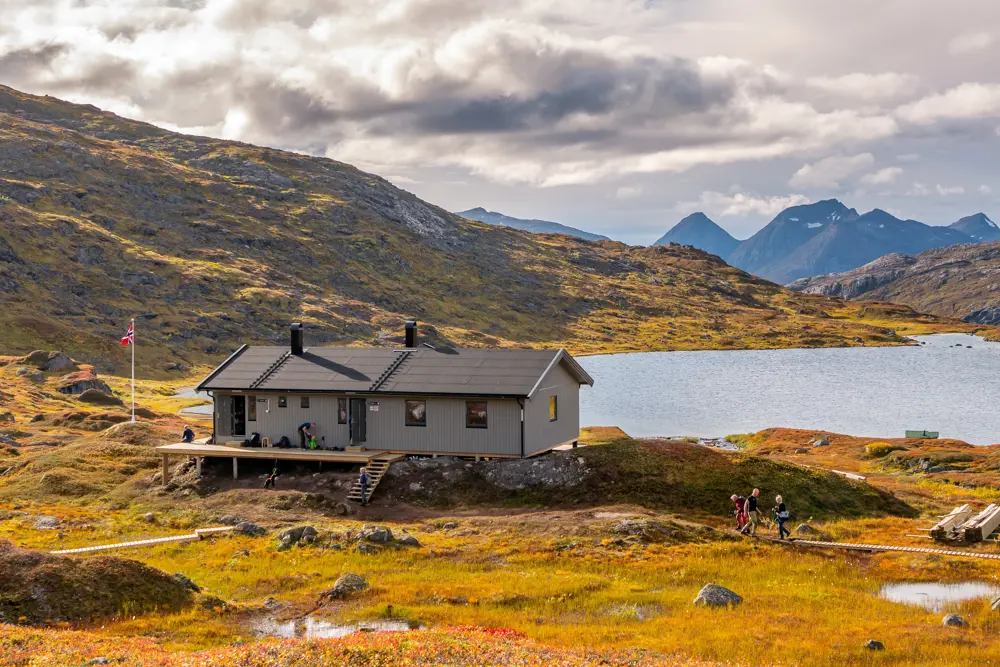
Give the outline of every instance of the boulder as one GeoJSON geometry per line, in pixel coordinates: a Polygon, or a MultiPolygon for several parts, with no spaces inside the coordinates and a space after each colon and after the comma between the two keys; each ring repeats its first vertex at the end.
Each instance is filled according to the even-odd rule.
{"type": "Polygon", "coordinates": [[[870,639],[863,645],[866,650],[873,651],[885,651],[885,645],[881,641],[870,639]]]}
{"type": "Polygon", "coordinates": [[[87,389],[78,395],[78,401],[96,405],[113,406],[123,406],[124,402],[119,398],[96,389],[87,389]]]}
{"type": "Polygon", "coordinates": [[[34,528],[41,530],[54,530],[60,526],[62,522],[60,518],[49,516],[38,516],[34,522],[34,528]]]}
{"type": "Polygon", "coordinates": [[[147,513],[143,515],[143,520],[147,522],[148,523],[155,523],[156,519],[155,514],[151,512],[147,513]]]}
{"type": "Polygon", "coordinates": [[[736,606],[742,603],[742,597],[730,590],[722,586],[715,584],[706,584],[699,592],[693,603],[695,606],[705,606],[713,608],[736,606]]]}
{"type": "Polygon", "coordinates": [[[201,592],[201,588],[188,577],[186,575],[179,573],[173,574],[173,579],[183,586],[186,589],[196,593],[201,592]]]}
{"type": "Polygon", "coordinates": [[[397,541],[397,544],[404,546],[415,547],[420,547],[421,545],[417,539],[408,533],[404,533],[397,541]]]}
{"type": "Polygon", "coordinates": [[[229,526],[236,526],[241,523],[243,523],[242,519],[236,516],[232,515],[225,515],[216,520],[218,523],[229,526]]]}
{"type": "Polygon", "coordinates": [[[245,522],[239,522],[234,528],[234,532],[251,537],[256,537],[265,535],[268,532],[263,528],[253,523],[243,521],[245,522]]]}
{"type": "Polygon", "coordinates": [[[80,395],[89,390],[96,390],[109,395],[113,393],[110,387],[102,380],[98,379],[95,373],[86,371],[76,372],[61,377],[57,389],[61,393],[71,395],[80,395]]]}
{"type": "Polygon", "coordinates": [[[796,448],[794,451],[795,454],[807,454],[808,450],[804,448],[796,448]]]}
{"type": "Polygon", "coordinates": [[[15,376],[22,377],[34,382],[43,382],[44,378],[41,373],[26,367],[22,367],[16,371],[15,376]]]}
{"type": "Polygon", "coordinates": [[[77,368],[76,363],[62,352],[50,352],[44,365],[43,369],[50,372],[60,371],[77,368]]]}
{"type": "Polygon", "coordinates": [[[818,447],[829,446],[830,443],[828,438],[824,436],[820,436],[813,440],[810,444],[814,447],[818,447]]]}
{"type": "Polygon", "coordinates": [[[357,545],[355,549],[356,552],[363,555],[373,555],[378,553],[382,550],[381,547],[374,545],[361,542],[357,545]]]}
{"type": "Polygon", "coordinates": [[[442,525],[442,529],[447,530],[449,530],[454,529],[458,527],[458,523],[456,522],[447,522],[442,525]]]}
{"type": "Polygon", "coordinates": [[[358,540],[363,540],[374,543],[383,544],[393,541],[393,534],[388,527],[365,524],[362,528],[358,536],[358,540]]]}
{"type": "Polygon", "coordinates": [[[795,528],[795,532],[799,534],[810,535],[815,535],[819,533],[816,529],[806,523],[802,523],[795,528]]]}
{"type": "Polygon", "coordinates": [[[946,627],[968,627],[968,622],[960,615],[952,613],[953,614],[947,614],[942,620],[942,625],[946,627]]]}
{"type": "Polygon", "coordinates": [[[311,544],[315,539],[318,533],[314,527],[310,526],[300,526],[283,531],[279,536],[279,549],[284,550],[300,544],[311,544]]]}
{"type": "Polygon", "coordinates": [[[324,592],[323,596],[335,599],[342,599],[369,588],[369,584],[364,578],[359,575],[351,573],[347,573],[339,577],[332,588],[324,592]]]}

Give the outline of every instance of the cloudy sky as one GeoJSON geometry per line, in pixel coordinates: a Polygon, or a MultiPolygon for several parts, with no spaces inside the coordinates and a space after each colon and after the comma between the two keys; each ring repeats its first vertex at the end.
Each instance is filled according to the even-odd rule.
{"type": "Polygon", "coordinates": [[[859,209],[877,208],[938,225],[981,210],[1000,220],[1000,4],[989,0],[622,0],[0,0],[0,84],[99,106],[179,131],[224,137],[325,156],[355,164],[452,211],[481,206],[511,215],[555,220],[635,243],[650,243],[687,213],[702,209],[739,238],[747,237],[787,205],[834,196],[859,209]]]}

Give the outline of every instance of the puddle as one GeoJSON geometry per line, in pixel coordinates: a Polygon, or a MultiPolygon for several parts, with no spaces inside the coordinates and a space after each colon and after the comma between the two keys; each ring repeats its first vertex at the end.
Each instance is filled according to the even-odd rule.
{"type": "Polygon", "coordinates": [[[934,612],[942,612],[949,604],[976,599],[990,599],[1000,595],[1000,587],[981,582],[944,583],[924,582],[887,584],[880,591],[880,597],[895,602],[917,605],[934,612]]]}
{"type": "Polygon", "coordinates": [[[384,619],[348,624],[340,624],[314,617],[281,622],[273,618],[257,619],[251,623],[251,629],[259,637],[270,637],[310,639],[333,638],[343,637],[360,632],[404,632],[423,629],[424,626],[403,620],[384,619]]]}

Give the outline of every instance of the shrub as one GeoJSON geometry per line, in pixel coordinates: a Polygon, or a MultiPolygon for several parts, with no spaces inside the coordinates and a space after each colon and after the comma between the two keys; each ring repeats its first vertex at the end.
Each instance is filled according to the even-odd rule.
{"type": "Polygon", "coordinates": [[[865,453],[868,458],[876,459],[885,457],[892,452],[903,449],[902,447],[886,442],[873,442],[865,446],[865,453]]]}

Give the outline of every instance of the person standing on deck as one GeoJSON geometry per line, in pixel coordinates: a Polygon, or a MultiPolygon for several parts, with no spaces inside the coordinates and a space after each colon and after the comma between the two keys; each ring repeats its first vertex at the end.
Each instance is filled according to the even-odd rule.
{"type": "Polygon", "coordinates": [[[746,512],[748,520],[748,524],[744,528],[742,532],[755,537],[757,528],[760,523],[762,518],[758,506],[758,498],[760,493],[759,489],[755,488],[752,493],[747,499],[746,504],[746,512]]]}
{"type": "Polygon", "coordinates": [[[775,500],[776,504],[774,510],[779,529],[779,539],[783,540],[791,535],[790,531],[783,524],[789,519],[790,515],[781,495],[777,495],[775,500]]]}
{"type": "Polygon", "coordinates": [[[361,489],[361,503],[363,507],[368,505],[367,504],[369,481],[369,476],[366,467],[362,467],[360,471],[359,482],[361,489]]]}
{"type": "Polygon", "coordinates": [[[312,436],[311,429],[315,428],[316,424],[307,422],[299,426],[298,430],[300,437],[300,449],[306,449],[312,436]]]}

